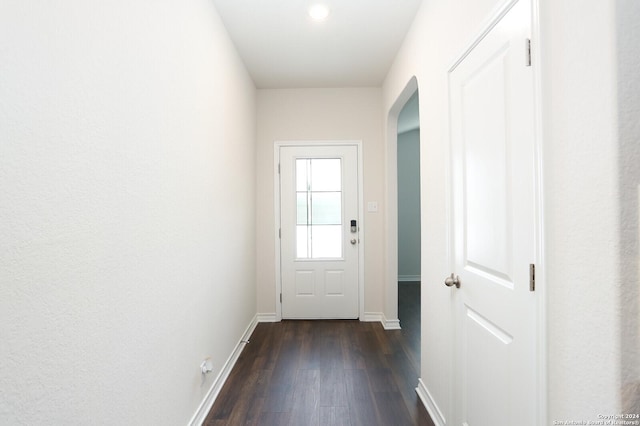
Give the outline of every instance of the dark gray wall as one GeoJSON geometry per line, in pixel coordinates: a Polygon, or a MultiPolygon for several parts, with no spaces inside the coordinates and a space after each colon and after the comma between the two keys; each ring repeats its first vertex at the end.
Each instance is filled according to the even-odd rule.
{"type": "Polygon", "coordinates": [[[420,139],[420,130],[416,129],[398,135],[398,151],[397,155],[398,163],[398,270],[399,280],[406,280],[420,276],[420,174],[419,167],[420,149],[419,145],[420,139]]]}

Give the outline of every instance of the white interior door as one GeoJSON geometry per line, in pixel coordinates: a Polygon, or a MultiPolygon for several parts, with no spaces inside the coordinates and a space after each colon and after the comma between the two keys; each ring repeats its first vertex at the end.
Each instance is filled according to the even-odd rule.
{"type": "Polygon", "coordinates": [[[358,188],[358,153],[356,145],[331,145],[327,146],[289,146],[280,148],[281,277],[282,285],[282,317],[289,319],[312,319],[329,318],[352,319],[358,318],[359,304],[358,261],[359,257],[358,188]]]}
{"type": "Polygon", "coordinates": [[[451,286],[455,303],[455,347],[454,424],[476,426],[537,425],[537,320],[536,293],[530,290],[530,264],[535,264],[535,142],[533,84],[532,68],[528,66],[527,41],[531,36],[531,6],[529,0],[519,0],[450,72],[450,92],[452,145],[453,221],[452,250],[453,272],[459,276],[460,287],[451,286]]]}

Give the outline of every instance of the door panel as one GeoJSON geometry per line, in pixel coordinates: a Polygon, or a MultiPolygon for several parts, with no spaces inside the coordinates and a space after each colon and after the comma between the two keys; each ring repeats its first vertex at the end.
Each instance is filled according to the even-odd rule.
{"type": "Polygon", "coordinates": [[[282,288],[282,318],[357,318],[359,310],[359,293],[358,272],[359,247],[358,230],[351,232],[350,220],[358,220],[357,146],[353,145],[334,145],[330,146],[289,146],[280,148],[281,272],[282,288]]]}
{"type": "Polygon", "coordinates": [[[500,279],[510,281],[511,250],[510,243],[511,226],[508,217],[508,210],[511,203],[509,190],[510,174],[507,168],[509,162],[507,145],[505,115],[505,57],[508,50],[502,45],[497,54],[474,71],[467,79],[462,88],[462,120],[466,136],[463,141],[464,145],[464,166],[462,170],[465,188],[465,264],[500,279]],[[487,105],[486,100],[492,100],[491,104],[492,112],[479,114],[487,105]]]}
{"type": "Polygon", "coordinates": [[[450,73],[450,103],[451,107],[453,232],[452,245],[453,270],[460,277],[461,287],[455,290],[455,345],[454,424],[479,426],[524,425],[536,423],[537,401],[536,379],[537,375],[537,314],[535,293],[529,291],[529,265],[535,262],[535,160],[532,70],[525,64],[525,40],[530,38],[530,1],[519,0],[450,73]]]}
{"type": "Polygon", "coordinates": [[[504,391],[509,388],[508,368],[502,367],[508,365],[510,345],[513,341],[513,337],[475,311],[467,307],[465,320],[467,349],[466,365],[464,366],[468,373],[465,385],[468,405],[466,414],[467,424],[499,425],[506,423],[502,418],[509,412],[508,401],[504,391]],[[486,363],[483,368],[477,368],[477,357],[473,354],[491,354],[491,362],[486,363]]]}
{"type": "Polygon", "coordinates": [[[295,270],[295,296],[316,296],[315,281],[315,271],[311,270],[295,270]]]}
{"type": "Polygon", "coordinates": [[[345,294],[344,280],[345,272],[342,270],[326,270],[325,273],[325,296],[344,296],[345,294]]]}

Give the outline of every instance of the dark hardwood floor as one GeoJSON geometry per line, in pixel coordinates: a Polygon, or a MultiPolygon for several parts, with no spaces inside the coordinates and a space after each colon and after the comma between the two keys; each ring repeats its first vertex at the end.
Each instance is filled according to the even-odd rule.
{"type": "Polygon", "coordinates": [[[258,324],[219,395],[204,424],[209,425],[275,425],[279,426],[382,425],[434,425],[415,392],[419,375],[419,329],[417,342],[411,341],[411,320],[406,312],[402,330],[385,331],[380,324],[355,321],[287,321],[258,324]]]}
{"type": "Polygon", "coordinates": [[[421,282],[400,282],[398,285],[398,314],[402,330],[403,340],[406,346],[406,349],[409,355],[414,358],[419,370],[420,356],[421,313],[421,282]]]}

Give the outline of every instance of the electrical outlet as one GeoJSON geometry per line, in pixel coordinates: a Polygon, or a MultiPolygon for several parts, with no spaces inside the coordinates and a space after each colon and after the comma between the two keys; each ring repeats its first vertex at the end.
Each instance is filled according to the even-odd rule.
{"type": "Polygon", "coordinates": [[[211,372],[213,369],[212,362],[211,364],[210,358],[207,358],[201,363],[200,368],[203,375],[211,372]]]}

